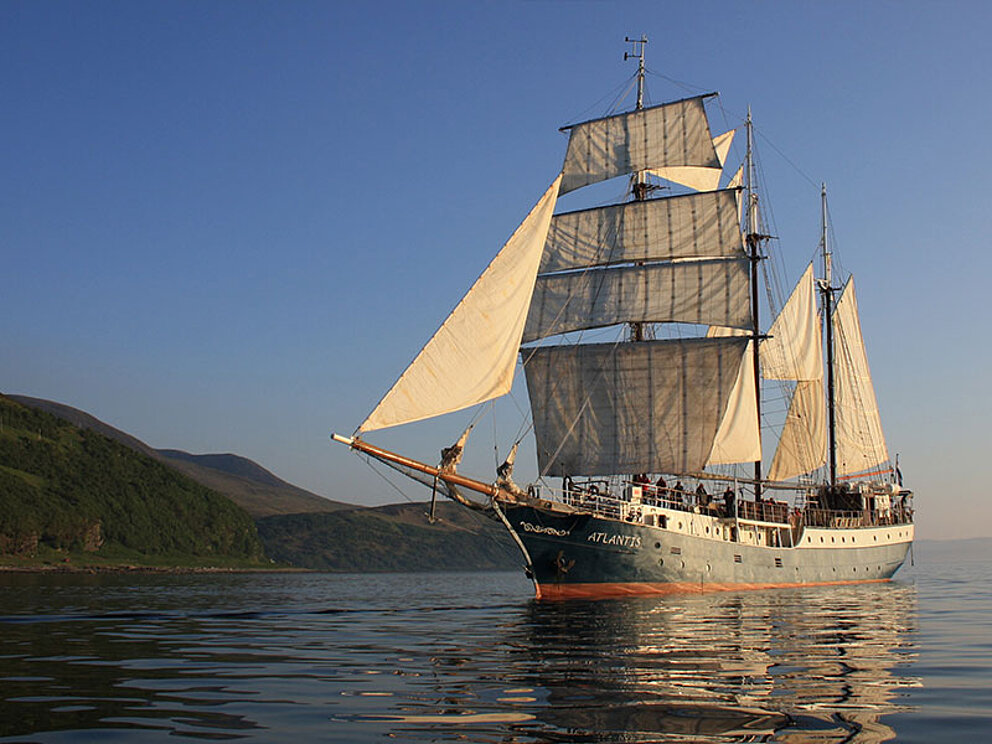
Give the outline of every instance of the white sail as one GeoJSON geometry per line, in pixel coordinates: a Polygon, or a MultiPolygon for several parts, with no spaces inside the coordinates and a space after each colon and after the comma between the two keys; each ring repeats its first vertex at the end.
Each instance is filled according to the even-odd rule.
{"type": "Polygon", "coordinates": [[[731,130],[713,139],[713,142],[720,166],[715,168],[686,166],[674,166],[648,170],[650,174],[699,191],[711,191],[718,188],[724,164],[735,134],[736,130],[731,130]]]}
{"type": "Polygon", "coordinates": [[[810,380],[823,378],[822,348],[820,330],[816,306],[813,267],[811,262],[768,332],[769,338],[760,345],[762,376],[766,379],[793,380],[810,380]]]}
{"type": "Polygon", "coordinates": [[[553,217],[540,269],[541,274],[594,266],[700,257],[727,257],[743,255],[743,246],[737,217],[736,192],[725,190],[618,204],[556,215],[553,217]]]}
{"type": "Polygon", "coordinates": [[[811,472],[825,464],[827,457],[827,440],[826,409],[822,379],[799,381],[792,398],[783,429],[768,475],[770,480],[781,481],[811,472]]]}
{"type": "Polygon", "coordinates": [[[727,190],[735,190],[738,216],[738,223],[740,224],[743,218],[743,201],[741,190],[743,184],[744,166],[742,165],[733,176],[727,186],[727,190]]]}
{"type": "Polygon", "coordinates": [[[834,385],[836,454],[838,474],[862,473],[889,460],[861,330],[853,276],[844,288],[833,311],[835,384],[834,385]]]}
{"type": "Polygon", "coordinates": [[[435,334],[360,427],[358,431],[369,431],[438,416],[504,395],[510,390],[520,342],[543,248],[561,180],[559,176],[435,334]]]}
{"type": "MultiPolygon", "coordinates": [[[[749,342],[743,355],[738,373],[706,464],[712,465],[760,461],[762,454],[754,375],[753,342],[749,342]]],[[[712,327],[707,332],[707,337],[736,336],[748,335],[746,331],[739,329],[712,327]]]]}
{"type": "Polygon", "coordinates": [[[538,276],[523,338],[524,344],[551,335],[627,322],[682,322],[747,327],[751,324],[749,297],[749,260],[743,259],[717,259],[607,268],[538,276]]]}
{"type": "Polygon", "coordinates": [[[672,166],[720,167],[703,104],[704,96],[692,98],[582,123],[570,127],[570,136],[563,169],[562,194],[590,184],[635,172],[672,166]]]}
{"type": "Polygon", "coordinates": [[[762,375],[767,379],[798,380],[769,473],[771,480],[783,480],[813,471],[825,463],[827,450],[826,412],[822,381],[823,375],[822,343],[815,299],[815,283],[812,262],[805,271],[769,331],[770,338],[761,346],[762,375]]]}
{"type": "Polygon", "coordinates": [[[525,366],[541,471],[550,475],[603,475],[623,473],[699,471],[704,467],[739,371],[748,339],[731,337],[567,346],[540,347],[527,352],[532,355],[525,366]]]}

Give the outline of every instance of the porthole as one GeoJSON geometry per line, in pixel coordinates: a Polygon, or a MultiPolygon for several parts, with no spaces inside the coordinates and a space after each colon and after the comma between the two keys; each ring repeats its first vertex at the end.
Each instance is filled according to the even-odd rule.
{"type": "Polygon", "coordinates": [[[874,541],[877,542],[877,535],[874,536],[874,541]]]}
{"type": "Polygon", "coordinates": [[[683,525],[681,521],[679,522],[678,523],[678,528],[680,531],[683,527],[683,525]]]}
{"type": "Polygon", "coordinates": [[[820,542],[822,543],[824,542],[824,538],[822,535],[820,538],[820,542]]]}
{"type": "Polygon", "coordinates": [[[844,543],[846,540],[846,538],[842,536],[841,538],[841,542],[844,543]]]}
{"type": "Polygon", "coordinates": [[[834,543],[835,541],[835,537],[831,537],[831,542],[834,543]]]}
{"type": "Polygon", "coordinates": [[[682,567],[684,569],[686,565],[684,560],[679,562],[682,564],[681,565],[681,569],[682,567]]]}
{"type": "Polygon", "coordinates": [[[709,572],[711,571],[711,566],[708,562],[706,565],[706,571],[709,572]]]}
{"type": "Polygon", "coordinates": [[[654,545],[654,546],[656,549],[660,549],[661,548],[661,544],[658,542],[657,541],[654,545]]]}
{"type": "Polygon", "coordinates": [[[663,566],[664,564],[664,560],[663,558],[659,558],[658,560],[658,564],[659,566],[663,566]]]}
{"type": "Polygon", "coordinates": [[[807,542],[810,543],[812,538],[810,537],[812,536],[807,536],[807,542]]]}
{"type": "Polygon", "coordinates": [[[710,530],[709,526],[706,526],[705,529],[706,534],[709,534],[710,530]]]}

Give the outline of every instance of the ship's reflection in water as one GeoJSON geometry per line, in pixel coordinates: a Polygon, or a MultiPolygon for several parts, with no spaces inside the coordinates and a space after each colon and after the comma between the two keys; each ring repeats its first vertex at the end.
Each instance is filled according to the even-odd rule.
{"type": "Polygon", "coordinates": [[[883,717],[900,711],[900,691],[919,683],[904,672],[912,659],[916,593],[914,586],[892,584],[749,593],[565,603],[532,602],[519,624],[492,629],[492,640],[505,657],[494,670],[492,651],[467,652],[454,671],[437,658],[432,682],[440,699],[454,692],[451,707],[426,718],[424,704],[405,705],[406,713],[391,718],[398,736],[505,742],[562,741],[608,741],[631,742],[682,741],[879,742],[896,738],[883,717]],[[500,710],[490,710],[490,724],[503,723],[485,734],[459,715],[469,709],[478,716],[482,702],[465,683],[484,658],[476,679],[505,682],[500,710]]]}
{"type": "MultiPolygon", "coordinates": [[[[908,736],[916,713],[896,716],[920,666],[916,661],[917,586],[901,583],[588,602],[537,602],[520,598],[527,587],[519,574],[417,574],[409,575],[251,574],[226,576],[0,576],[6,611],[0,614],[0,741],[174,741],[178,738],[369,743],[382,741],[529,744],[548,742],[873,742],[908,736]]],[[[961,680],[944,679],[944,689],[960,689],[961,680]]]]}

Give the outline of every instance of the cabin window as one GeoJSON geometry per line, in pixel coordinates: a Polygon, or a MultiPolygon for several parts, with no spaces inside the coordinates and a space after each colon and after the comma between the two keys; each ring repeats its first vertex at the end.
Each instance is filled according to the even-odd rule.
{"type": "Polygon", "coordinates": [[[776,557],[775,560],[775,565],[778,569],[783,567],[782,560],[780,557],[776,557]]]}
{"type": "Polygon", "coordinates": [[[738,564],[742,563],[742,555],[738,554],[734,554],[734,563],[738,564]]]}
{"type": "Polygon", "coordinates": [[[682,552],[680,547],[673,546],[670,550],[670,553],[674,555],[681,555],[681,551],[682,552]]]}
{"type": "Polygon", "coordinates": [[[667,529],[667,515],[660,515],[657,517],[658,521],[658,526],[662,528],[667,529]]]}

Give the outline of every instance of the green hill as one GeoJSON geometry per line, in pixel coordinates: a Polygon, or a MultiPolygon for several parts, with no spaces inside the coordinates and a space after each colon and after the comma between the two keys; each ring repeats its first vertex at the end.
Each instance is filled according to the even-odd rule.
{"type": "Polygon", "coordinates": [[[515,569],[522,567],[523,559],[502,525],[450,502],[439,502],[437,506],[438,521],[432,525],[427,520],[428,503],[400,504],[374,508],[364,508],[320,514],[302,514],[266,517],[257,521],[259,534],[270,557],[276,560],[311,569],[344,572],[515,569]]]}
{"type": "Polygon", "coordinates": [[[355,507],[350,504],[330,500],[286,482],[251,460],[232,454],[193,455],[180,450],[153,448],[131,435],[118,429],[83,411],[61,403],[27,396],[9,395],[10,399],[32,408],[42,410],[81,428],[91,430],[117,441],[135,451],[164,462],[209,489],[228,497],[254,517],[307,512],[322,512],[355,507]]]}
{"type": "Polygon", "coordinates": [[[218,566],[258,564],[265,560],[253,521],[246,512],[227,499],[154,459],[90,429],[80,428],[64,420],[0,395],[0,554],[38,560],[69,556],[95,563],[126,563],[218,566]]]}

